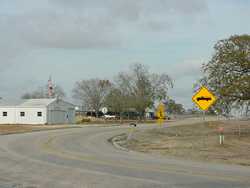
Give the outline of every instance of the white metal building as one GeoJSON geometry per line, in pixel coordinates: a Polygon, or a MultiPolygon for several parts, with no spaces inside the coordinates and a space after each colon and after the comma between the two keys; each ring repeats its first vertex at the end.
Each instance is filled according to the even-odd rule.
{"type": "Polygon", "coordinates": [[[17,105],[1,104],[0,102],[0,124],[70,124],[75,123],[75,106],[72,104],[59,99],[30,99],[24,101],[17,105]]]}

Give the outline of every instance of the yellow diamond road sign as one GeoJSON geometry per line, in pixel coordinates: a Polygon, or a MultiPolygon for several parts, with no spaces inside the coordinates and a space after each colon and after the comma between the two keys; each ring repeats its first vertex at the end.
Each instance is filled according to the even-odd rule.
{"type": "Polygon", "coordinates": [[[162,103],[161,102],[157,108],[156,117],[157,115],[158,121],[157,119],[158,124],[162,125],[163,124],[165,119],[166,119],[165,110],[165,105],[162,103]]]}
{"type": "Polygon", "coordinates": [[[165,105],[162,103],[160,103],[157,109],[157,113],[155,114],[157,114],[157,118],[161,120],[164,120],[165,118],[165,105]]]}
{"type": "Polygon", "coordinates": [[[208,110],[211,105],[213,105],[216,100],[216,98],[206,87],[202,86],[198,92],[194,95],[192,99],[195,104],[202,110],[204,111],[208,110]]]}

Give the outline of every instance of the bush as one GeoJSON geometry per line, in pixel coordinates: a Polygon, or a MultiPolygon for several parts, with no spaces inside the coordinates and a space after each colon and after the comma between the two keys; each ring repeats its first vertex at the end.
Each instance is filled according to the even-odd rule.
{"type": "Polygon", "coordinates": [[[88,123],[91,122],[91,119],[87,117],[78,116],[76,119],[77,119],[76,122],[78,124],[88,123]]]}

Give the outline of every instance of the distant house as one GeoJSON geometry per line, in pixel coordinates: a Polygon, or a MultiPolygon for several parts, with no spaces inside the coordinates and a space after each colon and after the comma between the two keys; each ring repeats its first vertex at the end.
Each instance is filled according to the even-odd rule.
{"type": "Polygon", "coordinates": [[[75,106],[72,104],[59,99],[29,99],[21,102],[17,104],[12,104],[4,102],[0,103],[0,124],[70,124],[75,123],[75,106]]]}

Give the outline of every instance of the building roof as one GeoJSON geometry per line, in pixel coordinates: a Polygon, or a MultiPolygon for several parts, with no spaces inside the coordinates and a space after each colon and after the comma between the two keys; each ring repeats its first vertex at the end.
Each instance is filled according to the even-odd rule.
{"type": "Polygon", "coordinates": [[[37,106],[41,107],[45,107],[47,106],[56,100],[55,98],[51,99],[46,98],[44,99],[29,99],[24,101],[20,104],[17,106],[24,107],[37,107],[37,106]]]}
{"type": "Polygon", "coordinates": [[[1,99],[0,102],[0,107],[3,106],[11,106],[9,107],[14,106],[18,106],[21,102],[22,104],[23,100],[11,100],[1,99]]]}
{"type": "Polygon", "coordinates": [[[5,107],[45,107],[47,106],[56,100],[55,98],[51,99],[45,98],[43,99],[31,99],[21,100],[13,101],[15,100],[8,101],[4,100],[0,100],[0,106],[5,107]]]}

